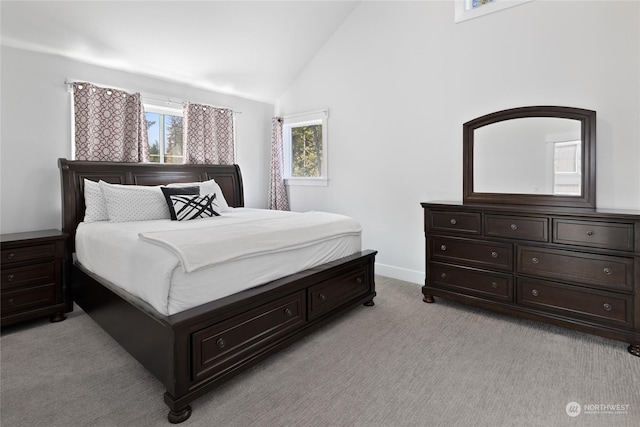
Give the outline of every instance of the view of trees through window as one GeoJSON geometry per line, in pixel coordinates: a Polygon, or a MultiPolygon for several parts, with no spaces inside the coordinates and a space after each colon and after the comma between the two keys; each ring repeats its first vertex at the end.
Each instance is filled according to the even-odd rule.
{"type": "Polygon", "coordinates": [[[293,177],[321,177],[322,171],[322,124],[312,124],[314,125],[297,126],[291,128],[292,171],[291,172],[293,177]]]}
{"type": "Polygon", "coordinates": [[[183,163],[183,118],[179,116],[150,112],[146,112],[146,122],[148,134],[150,159],[151,162],[162,163],[183,163]]]}

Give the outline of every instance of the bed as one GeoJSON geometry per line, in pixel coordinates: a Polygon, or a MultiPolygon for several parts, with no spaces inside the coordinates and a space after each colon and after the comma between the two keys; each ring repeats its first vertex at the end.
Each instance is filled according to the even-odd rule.
{"type": "Polygon", "coordinates": [[[165,387],[164,401],[169,407],[168,420],[172,423],[184,422],[191,414],[191,403],[197,398],[289,344],[301,338],[347,311],[362,304],[372,307],[375,294],[374,272],[375,250],[360,251],[274,279],[190,308],[163,313],[147,302],[87,268],[76,257],[76,233],[85,215],[85,179],[116,184],[149,186],[183,183],[202,182],[214,179],[219,186],[230,208],[244,208],[244,198],[241,172],[237,165],[172,165],[75,161],[59,159],[62,189],[63,229],[70,237],[67,243],[65,261],[67,278],[66,295],[70,310],[72,300],[159,380],[165,387]]]}

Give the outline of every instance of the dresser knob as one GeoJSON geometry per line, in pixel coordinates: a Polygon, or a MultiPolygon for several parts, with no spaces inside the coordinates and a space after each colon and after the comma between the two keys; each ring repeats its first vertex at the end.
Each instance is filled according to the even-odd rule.
{"type": "Polygon", "coordinates": [[[538,264],[539,262],[538,258],[535,257],[531,259],[531,262],[534,264],[538,264]]]}
{"type": "Polygon", "coordinates": [[[10,305],[13,305],[15,303],[15,299],[14,298],[10,298],[8,301],[9,306],[10,305]]]}
{"type": "Polygon", "coordinates": [[[226,343],[224,339],[220,338],[216,341],[216,345],[220,348],[224,348],[226,345],[226,343]]]}
{"type": "Polygon", "coordinates": [[[7,256],[8,259],[11,260],[15,258],[15,253],[9,253],[7,256]]]}
{"type": "Polygon", "coordinates": [[[450,222],[451,225],[456,225],[457,222],[456,219],[451,219],[450,222]]]}
{"type": "Polygon", "coordinates": [[[497,282],[493,281],[491,284],[491,287],[494,289],[496,289],[498,286],[497,282]]]}
{"type": "Polygon", "coordinates": [[[491,251],[491,256],[492,258],[496,258],[498,257],[498,253],[494,251],[492,253],[491,251]]]}
{"type": "Polygon", "coordinates": [[[518,229],[518,226],[515,224],[511,224],[510,226],[511,230],[515,230],[514,231],[518,229]]]}
{"type": "Polygon", "coordinates": [[[443,279],[447,277],[447,274],[445,273],[441,273],[440,277],[443,279]]]}
{"type": "Polygon", "coordinates": [[[589,236],[592,236],[593,235],[593,231],[587,231],[587,233],[585,233],[589,236]]]}
{"type": "Polygon", "coordinates": [[[363,281],[364,280],[360,277],[357,277],[356,279],[356,283],[361,284],[363,281]]]}
{"type": "Polygon", "coordinates": [[[606,311],[610,311],[612,310],[612,306],[610,304],[606,303],[603,305],[603,309],[606,311]]]}
{"type": "Polygon", "coordinates": [[[533,291],[532,289],[532,295],[536,297],[540,294],[539,293],[535,288],[533,291]]]}
{"type": "Polygon", "coordinates": [[[293,313],[291,309],[290,308],[286,308],[284,311],[284,313],[287,317],[291,317],[293,313]]]}
{"type": "Polygon", "coordinates": [[[445,246],[447,245],[441,245],[440,249],[443,251],[445,251],[447,247],[445,246]]]}
{"type": "Polygon", "coordinates": [[[15,275],[11,274],[7,276],[8,281],[13,281],[15,279],[15,275]]]}
{"type": "Polygon", "coordinates": [[[604,274],[609,275],[611,275],[612,274],[612,270],[609,268],[604,268],[603,270],[604,274]]]}
{"type": "Polygon", "coordinates": [[[325,301],[326,300],[326,296],[323,294],[319,294],[318,298],[322,301],[325,301]]]}

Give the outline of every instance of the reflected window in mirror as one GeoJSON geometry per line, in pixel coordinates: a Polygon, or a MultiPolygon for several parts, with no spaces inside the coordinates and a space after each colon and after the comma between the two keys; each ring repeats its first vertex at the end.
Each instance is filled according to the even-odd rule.
{"type": "Polygon", "coordinates": [[[554,142],[554,189],[553,194],[572,195],[580,195],[581,191],[581,141],[579,140],[564,142],[554,142]]]}

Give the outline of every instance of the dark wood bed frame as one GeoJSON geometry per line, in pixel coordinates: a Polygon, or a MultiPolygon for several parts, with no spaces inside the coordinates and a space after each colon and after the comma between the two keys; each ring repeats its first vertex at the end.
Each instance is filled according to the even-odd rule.
{"type": "Polygon", "coordinates": [[[170,316],[161,315],[147,304],[87,270],[74,260],[76,227],[84,216],[84,179],[122,184],[157,185],[175,182],[192,182],[216,179],[230,207],[244,207],[244,199],[241,173],[238,165],[172,165],[75,161],[59,159],[62,185],[63,231],[69,234],[65,259],[68,275],[67,286],[68,308],[72,309],[71,298],[123,347],[162,382],[166,388],[164,399],[170,410],[167,418],[173,423],[185,421],[191,414],[190,402],[287,345],[301,338],[344,312],[361,304],[372,305],[375,296],[374,269],[375,251],[367,250],[262,285],[170,316]]]}

